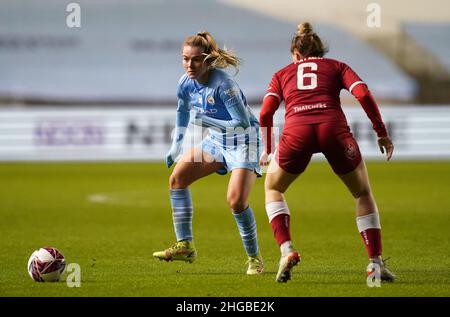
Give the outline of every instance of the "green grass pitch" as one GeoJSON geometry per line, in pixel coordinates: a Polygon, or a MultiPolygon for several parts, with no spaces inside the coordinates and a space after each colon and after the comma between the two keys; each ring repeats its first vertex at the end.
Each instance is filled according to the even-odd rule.
{"type": "Polygon", "coordinates": [[[175,242],[167,186],[170,171],[160,163],[90,163],[42,164],[14,163],[0,163],[0,296],[227,296],[296,296],[450,296],[450,162],[394,162],[368,162],[368,167],[373,190],[381,213],[384,257],[391,257],[388,263],[399,279],[393,284],[382,284],[382,288],[368,288],[365,281],[366,253],[356,228],[353,199],[325,162],[313,162],[288,191],[287,196],[292,215],[293,238],[302,255],[303,261],[294,271],[293,280],[285,284],[275,283],[279,253],[264,210],[263,179],[258,179],[250,198],[257,221],[260,246],[266,265],[266,272],[260,276],[245,276],[246,258],[236,225],[226,203],[227,176],[212,175],[191,186],[194,205],[194,235],[199,257],[194,264],[161,262],[152,258],[152,252],[166,247],[175,242]],[[57,283],[37,283],[31,280],[26,269],[27,260],[34,249],[47,245],[56,247],[63,252],[68,263],[78,263],[81,267],[81,288],[69,288],[64,281],[57,283]]]}

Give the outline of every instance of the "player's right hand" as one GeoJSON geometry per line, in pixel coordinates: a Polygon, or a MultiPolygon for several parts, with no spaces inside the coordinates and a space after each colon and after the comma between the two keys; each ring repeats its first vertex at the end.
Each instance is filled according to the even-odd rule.
{"type": "Polygon", "coordinates": [[[391,158],[393,154],[394,146],[389,136],[385,136],[387,137],[382,137],[378,139],[378,143],[380,150],[383,154],[386,153],[387,160],[389,161],[391,158]]]}
{"type": "Polygon", "coordinates": [[[181,147],[173,144],[169,151],[166,155],[166,164],[169,169],[173,164],[174,164],[175,160],[180,153],[181,151],[181,147]]]}
{"type": "Polygon", "coordinates": [[[169,152],[166,156],[166,164],[169,169],[174,163],[174,159],[173,159],[171,154],[169,152]]]}
{"type": "Polygon", "coordinates": [[[269,165],[270,161],[272,157],[272,155],[271,154],[267,154],[266,151],[263,151],[261,154],[259,161],[260,166],[265,166],[269,165]]]}

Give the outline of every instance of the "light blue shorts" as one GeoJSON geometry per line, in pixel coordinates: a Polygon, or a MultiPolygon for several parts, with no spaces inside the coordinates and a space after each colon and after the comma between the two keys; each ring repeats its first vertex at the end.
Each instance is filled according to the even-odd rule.
{"type": "Polygon", "coordinates": [[[259,158],[263,148],[262,141],[260,135],[259,127],[253,127],[250,133],[234,135],[221,135],[217,133],[211,133],[203,139],[200,145],[200,149],[214,157],[215,161],[223,163],[224,167],[216,171],[219,175],[224,175],[236,168],[244,168],[255,172],[259,178],[263,175],[259,163],[259,158]]]}

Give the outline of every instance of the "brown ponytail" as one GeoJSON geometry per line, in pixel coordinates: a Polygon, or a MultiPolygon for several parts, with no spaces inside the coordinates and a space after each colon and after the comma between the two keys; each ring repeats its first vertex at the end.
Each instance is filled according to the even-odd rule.
{"type": "Polygon", "coordinates": [[[328,52],[328,48],[324,46],[320,38],[313,30],[312,26],[309,22],[305,22],[298,25],[296,33],[292,40],[291,45],[291,53],[293,53],[296,48],[302,56],[307,57],[322,57],[328,52]]]}
{"type": "Polygon", "coordinates": [[[240,59],[234,53],[230,51],[225,48],[223,49],[219,48],[216,42],[210,33],[206,31],[203,31],[196,34],[185,39],[183,46],[190,46],[199,47],[203,49],[203,54],[206,55],[204,62],[212,67],[221,68],[226,68],[230,65],[234,67],[238,70],[240,63],[240,59]]]}

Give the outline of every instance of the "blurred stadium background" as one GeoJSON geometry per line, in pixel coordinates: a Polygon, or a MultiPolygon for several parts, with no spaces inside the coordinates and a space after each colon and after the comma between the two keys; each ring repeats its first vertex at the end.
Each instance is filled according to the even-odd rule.
{"type": "MultiPolygon", "coordinates": [[[[449,296],[450,154],[450,2],[446,0],[379,0],[375,2],[381,9],[381,27],[369,28],[367,5],[373,1],[216,0],[1,0],[0,5],[0,217],[0,295],[69,296],[107,295],[204,296],[449,296]],[[353,67],[368,84],[376,99],[396,147],[392,163],[372,161],[384,159],[377,146],[370,122],[357,102],[348,93],[342,92],[343,108],[368,164],[374,190],[383,215],[385,244],[400,282],[376,292],[364,286],[366,258],[352,218],[353,201],[325,162],[315,162],[288,193],[291,210],[297,210],[293,224],[296,237],[300,234],[305,263],[300,277],[282,288],[274,285],[278,253],[264,210],[262,181],[258,180],[251,197],[267,271],[257,284],[243,274],[243,253],[237,233],[225,202],[225,181],[218,176],[211,176],[192,187],[194,203],[199,212],[194,222],[197,246],[202,256],[194,266],[167,265],[151,260],[151,252],[174,242],[166,183],[170,172],[163,163],[175,121],[175,89],[182,72],[180,49],[184,37],[208,29],[221,44],[236,51],[244,62],[236,79],[257,114],[272,73],[290,62],[290,40],[298,23],[309,20],[330,47],[329,57],[341,59],[353,67]],[[64,285],[35,285],[25,271],[26,260],[33,250],[44,245],[59,247],[70,262],[78,262],[83,269],[83,288],[71,291],[64,285]],[[68,28],[66,6],[73,1],[81,7],[81,27],[68,28]],[[218,248],[222,251],[220,257],[210,257],[218,248]],[[220,239],[211,239],[212,227],[216,236],[220,233],[220,239]]],[[[281,106],[275,117],[275,125],[281,127],[284,112],[281,106]]]]}
{"type": "MultiPolygon", "coordinates": [[[[0,160],[125,160],[162,159],[168,147],[174,120],[175,86],[183,72],[180,62],[180,45],[185,37],[206,28],[223,44],[237,52],[244,62],[236,79],[257,113],[272,73],[290,62],[289,43],[297,23],[306,20],[313,22],[318,32],[330,47],[329,57],[341,59],[351,65],[369,85],[377,100],[396,145],[396,158],[450,158],[450,28],[450,4],[446,1],[433,0],[431,6],[420,1],[378,1],[381,11],[381,27],[370,28],[367,23],[369,1],[317,1],[313,3],[298,1],[239,1],[235,0],[213,1],[189,0],[156,1],[80,0],[81,27],[69,28],[66,24],[68,1],[48,0],[3,0],[0,7],[0,160]]],[[[362,110],[348,93],[343,92],[344,109],[366,158],[380,158],[370,124],[362,110]]],[[[276,120],[278,124],[284,113],[279,111],[276,120]]]]}

